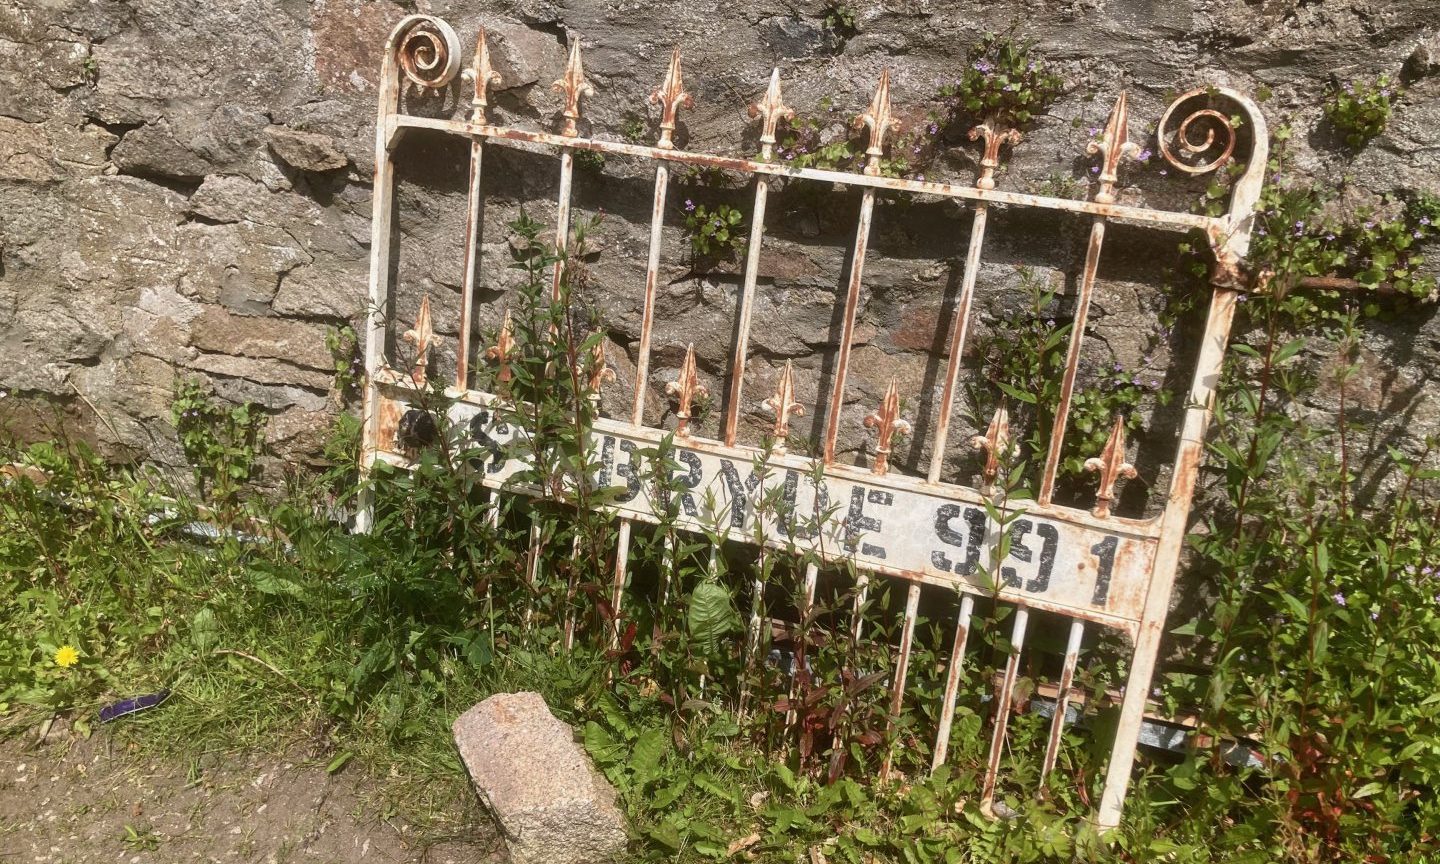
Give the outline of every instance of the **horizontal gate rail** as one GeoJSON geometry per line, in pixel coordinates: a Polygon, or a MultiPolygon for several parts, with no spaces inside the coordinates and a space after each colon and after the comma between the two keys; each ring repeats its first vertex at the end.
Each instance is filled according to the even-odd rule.
{"type": "MultiPolygon", "coordinates": [[[[888,699],[892,721],[903,709],[923,585],[950,590],[958,601],[931,766],[945,764],[977,598],[989,598],[1014,606],[1009,652],[996,696],[981,808],[991,814],[1032,611],[1059,614],[1070,622],[1041,770],[1042,779],[1056,764],[1087,624],[1118,630],[1134,644],[1097,824],[1117,826],[1145,720],[1145,709],[1235,305],[1268,150],[1264,118],[1251,100],[1228,88],[1195,89],[1175,99],[1158,126],[1161,156],[1183,173],[1201,174],[1230,164],[1236,143],[1235,111],[1250,133],[1249,157],[1224,216],[1209,216],[1124,205],[1116,201],[1119,165],[1139,149],[1128,140],[1129,104],[1122,91],[1090,152],[1100,163],[1089,201],[997,190],[1001,148],[1017,146],[1019,134],[990,120],[970,133],[984,152],[974,184],[881,176],[880,161],[895,127],[887,70],[856,126],[866,132],[865,164],[859,172],[790,167],[773,161],[778,124],[794,114],[783,102],[779,69],[749,114],[761,121],[760,152],[754,159],[681,150],[673,141],[680,110],[690,106],[677,49],[651,101],[661,107],[658,141],[648,146],[580,135],[583,102],[593,92],[585,77],[579,39],[571,42],[565,75],[555,86],[563,101],[561,128],[554,132],[495,125],[487,115],[490,87],[503,82],[492,67],[482,28],[465,79],[472,89],[469,114],[461,120],[404,114],[401,91],[439,92],[460,73],[460,42],[449,25],[429,15],[411,15],[396,25],[384,52],[379,98],[362,464],[413,465],[401,428],[426,382],[429,349],[434,343],[428,296],[405,339],[417,355],[410,369],[393,368],[385,356],[393,263],[394,157],[403,136],[415,129],[454,136],[470,144],[464,269],[451,423],[471,444],[492,449],[481,481],[493,494],[539,495],[518,482],[523,460],[498,456],[527,433],[494,421],[504,397],[471,388],[473,304],[481,279],[482,161],[486,148],[500,146],[559,156],[553,298],[562,291],[577,150],[653,161],[654,187],[632,402],[625,418],[599,417],[585,434],[600,473],[596,481],[619,492],[603,508],[619,521],[610,599],[618,642],[635,523],[659,523],[669,507],[641,483],[639,452],[670,440],[683,471],[679,528],[755,545],[757,555],[801,555],[806,560],[800,614],[813,607],[822,564],[855,568],[858,611],[873,575],[904,581],[906,593],[888,699]],[[1134,520],[1113,513],[1116,485],[1136,474],[1127,460],[1123,418],[1118,418],[1105,449],[1084,464],[1100,481],[1093,509],[1057,505],[1053,499],[1107,226],[1114,221],[1165,231],[1201,231],[1214,252],[1213,292],[1188,395],[1163,514],[1134,520]],[[984,431],[967,442],[986,459],[978,489],[943,479],[948,439],[991,207],[1026,208],[1091,218],[1054,420],[1035,501],[1009,502],[996,483],[1013,446],[1003,402],[984,431]],[[883,192],[957,200],[973,213],[948,351],[931,458],[923,477],[891,471],[891,439],[908,427],[895,381],[865,424],[876,437],[869,467],[840,465],[835,458],[876,195],[883,192]],[[823,433],[818,460],[784,451],[791,418],[804,412],[795,395],[795,370],[787,361],[770,398],[777,447],[763,450],[738,442],[738,423],[770,187],[777,178],[858,188],[862,192],[849,265],[837,303],[841,333],[829,392],[820,394],[823,433]],[[675,165],[740,172],[753,180],[754,198],[719,440],[705,439],[692,424],[692,406],[703,393],[693,344],[667,394],[678,403],[674,430],[644,424],[669,173],[675,165]],[[755,504],[773,492],[794,512],[840,511],[805,530],[761,512],[755,504]]],[[[482,355],[505,381],[513,344],[508,313],[482,355]]],[[[762,583],[756,576],[745,651],[753,657],[762,633],[762,583]]],[[[531,523],[526,578],[543,579],[539,517],[531,523]]],[[[366,497],[356,527],[369,529],[371,501],[366,497]]],[[[574,643],[573,621],[565,621],[564,645],[574,643]]],[[[862,616],[855,614],[852,635],[859,640],[862,616]]],[[[603,359],[591,392],[604,383],[603,359]]],[[[893,768],[888,755],[881,766],[882,780],[893,768]]]]}

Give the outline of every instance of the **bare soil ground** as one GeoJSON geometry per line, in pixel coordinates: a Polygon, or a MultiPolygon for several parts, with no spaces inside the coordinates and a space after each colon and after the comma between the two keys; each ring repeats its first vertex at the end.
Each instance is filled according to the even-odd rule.
{"type": "Polygon", "coordinates": [[[208,756],[181,764],[100,733],[82,739],[56,723],[42,742],[36,732],[0,740],[0,864],[67,864],[71,862],[119,862],[125,864],[204,862],[317,862],[425,862],[429,864],[467,864],[505,860],[492,824],[472,801],[458,804],[454,830],[416,827],[387,812],[384,779],[371,778],[355,765],[329,775],[324,761],[264,754],[208,756]]]}

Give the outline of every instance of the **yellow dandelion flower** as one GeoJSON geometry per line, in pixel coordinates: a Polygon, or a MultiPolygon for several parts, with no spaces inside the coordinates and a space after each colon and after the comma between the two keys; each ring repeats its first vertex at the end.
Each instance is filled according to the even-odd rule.
{"type": "Polygon", "coordinates": [[[55,665],[65,668],[75,665],[79,659],[79,653],[75,648],[67,644],[62,646],[56,651],[54,659],[55,665]]]}

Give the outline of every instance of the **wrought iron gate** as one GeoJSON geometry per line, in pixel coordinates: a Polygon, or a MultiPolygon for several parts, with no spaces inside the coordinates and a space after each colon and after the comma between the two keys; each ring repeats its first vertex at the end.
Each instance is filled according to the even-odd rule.
{"type": "MultiPolygon", "coordinates": [[[[673,137],[679,110],[691,102],[683,87],[678,49],[653,100],[662,107],[660,140],[652,147],[579,136],[577,125],[590,86],[584,77],[579,40],[571,42],[568,68],[556,87],[564,99],[563,127],[556,133],[492,125],[487,116],[489,88],[498,83],[482,30],[465,80],[474,88],[468,119],[440,119],[401,113],[401,93],[407,87],[433,91],[449,86],[460,71],[460,44],[449,24],[416,14],[399,22],[385,47],[379,97],[367,346],[363,469],[380,460],[403,466],[409,461],[397,439],[400,421],[424,380],[426,353],[433,342],[428,296],[407,336],[420,359],[413,369],[394,369],[386,361],[386,308],[392,287],[393,150],[407,130],[424,129],[458,136],[470,143],[469,200],[452,419],[499,441],[504,430],[484,426],[497,395],[470,389],[472,307],[479,278],[478,243],[482,158],[490,146],[539,147],[559,155],[558,244],[562,253],[568,241],[575,153],[589,151],[652,160],[655,168],[654,199],[632,410],[627,418],[598,418],[590,435],[605,478],[633,484],[610,508],[619,521],[612,605],[622,603],[632,522],[656,520],[652,497],[633,485],[635,452],[673,434],[687,489],[716,494],[729,540],[753,543],[754,502],[763,491],[743,481],[759,451],[737,442],[737,425],[770,185],[777,178],[859,187],[862,196],[840,320],[841,334],[818,461],[780,451],[769,455],[770,473],[792,503],[808,494],[839,503],[840,514],[814,536],[786,536],[786,525],[765,526],[789,548],[800,548],[906,584],[907,600],[898,660],[891,682],[895,710],[905,686],[921,584],[944,586],[961,596],[932,762],[944,763],[975,598],[988,596],[1015,605],[1010,653],[998,695],[982,806],[991,809],[1031,609],[1059,613],[1072,621],[1041,776],[1052,769],[1060,746],[1077,658],[1087,626],[1114,628],[1130,637],[1134,647],[1098,821],[1103,828],[1119,824],[1237,297],[1267,156],[1265,119],[1247,97],[1226,88],[1201,88],[1179,96],[1159,122],[1160,154],[1179,171],[1198,175],[1231,163],[1237,135],[1230,108],[1250,127],[1249,161],[1233,187],[1228,214],[1216,217],[1119,205],[1115,198],[1118,165],[1138,148],[1127,140],[1128,104],[1122,91],[1100,138],[1088,147],[1100,166],[1090,201],[1000,191],[994,178],[1002,146],[1019,140],[1012,131],[983,124],[971,136],[983,140],[984,157],[974,185],[881,177],[880,161],[893,128],[888,73],[883,73],[868,109],[856,120],[869,132],[864,173],[792,168],[773,160],[778,124],[793,113],[783,104],[778,69],[751,114],[761,123],[760,152],[753,160],[677,150],[673,137]],[[1095,507],[1087,512],[1052,501],[1106,228],[1112,220],[1166,232],[1204,231],[1214,255],[1211,297],[1163,513],[1148,520],[1111,515],[1117,482],[1134,475],[1118,421],[1105,448],[1085,465],[1101,478],[1095,507]],[[1002,407],[973,445],[988,452],[982,488],[969,488],[941,476],[990,208],[1039,208],[1089,220],[1089,240],[1078,289],[1058,405],[1036,500],[1019,509],[990,500],[1001,457],[1009,446],[1008,418],[1002,407]],[[835,463],[835,450],[876,195],[883,190],[966,201],[973,214],[928,473],[913,477],[890,470],[890,437],[905,425],[895,385],[867,423],[878,435],[870,470],[835,463]],[[754,198],[721,440],[704,440],[686,426],[696,383],[692,346],[675,388],[680,404],[674,433],[643,424],[666,198],[672,166],[718,168],[754,177],[754,198]],[[1003,511],[1010,552],[999,568],[983,567],[1002,539],[994,513],[1003,511]],[[824,481],[809,490],[795,479],[809,476],[818,462],[824,481]]],[[[783,442],[795,404],[793,371],[787,366],[771,399],[777,438],[783,442]]],[[[497,460],[484,482],[498,491],[521,466],[497,460]]],[[[806,596],[813,598],[819,568],[811,563],[806,571],[806,596]]],[[[698,531],[702,516],[685,507],[679,520],[698,531]]],[[[369,510],[362,507],[359,529],[369,526],[369,510]]]]}

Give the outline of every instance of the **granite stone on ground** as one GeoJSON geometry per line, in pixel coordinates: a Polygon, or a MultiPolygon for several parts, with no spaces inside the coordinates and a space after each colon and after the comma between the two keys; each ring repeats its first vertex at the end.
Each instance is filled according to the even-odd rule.
{"type": "Polygon", "coordinates": [[[460,716],[453,726],[456,744],[478,792],[498,820],[513,864],[598,864],[609,861],[625,849],[627,837],[624,819],[616,804],[616,792],[594,767],[567,724],[555,717],[537,692],[492,695],[460,716]]]}

